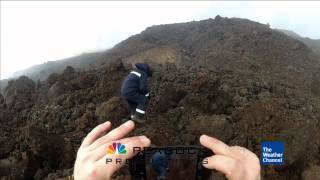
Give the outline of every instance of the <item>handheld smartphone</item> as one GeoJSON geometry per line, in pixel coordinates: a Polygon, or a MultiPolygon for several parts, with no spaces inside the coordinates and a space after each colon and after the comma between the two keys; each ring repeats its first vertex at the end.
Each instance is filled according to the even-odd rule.
{"type": "Polygon", "coordinates": [[[182,179],[185,180],[205,180],[214,179],[211,176],[211,170],[207,169],[203,167],[203,163],[207,162],[205,158],[214,154],[211,150],[198,146],[169,146],[167,147],[149,147],[138,153],[129,163],[131,176],[133,180],[174,180],[182,179]]]}

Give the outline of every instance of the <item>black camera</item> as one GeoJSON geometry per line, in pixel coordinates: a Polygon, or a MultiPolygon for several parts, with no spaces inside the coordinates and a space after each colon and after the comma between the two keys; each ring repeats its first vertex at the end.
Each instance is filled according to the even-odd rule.
{"type": "Polygon", "coordinates": [[[211,176],[211,170],[204,168],[203,164],[208,163],[206,158],[213,155],[213,153],[211,150],[198,146],[170,146],[166,147],[149,147],[139,151],[137,155],[129,161],[131,176],[133,180],[169,180],[173,179],[175,180],[179,179],[190,180],[206,180],[213,179],[211,176]]]}

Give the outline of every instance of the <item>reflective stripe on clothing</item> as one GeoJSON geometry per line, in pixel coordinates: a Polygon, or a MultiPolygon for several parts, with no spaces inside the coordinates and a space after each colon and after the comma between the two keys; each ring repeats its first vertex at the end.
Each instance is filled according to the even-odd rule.
{"type": "Polygon", "coordinates": [[[141,77],[141,74],[140,73],[135,71],[131,71],[130,73],[137,75],[139,77],[141,77]]]}
{"type": "Polygon", "coordinates": [[[142,110],[137,108],[136,111],[137,112],[143,114],[145,114],[145,111],[142,110]]]}

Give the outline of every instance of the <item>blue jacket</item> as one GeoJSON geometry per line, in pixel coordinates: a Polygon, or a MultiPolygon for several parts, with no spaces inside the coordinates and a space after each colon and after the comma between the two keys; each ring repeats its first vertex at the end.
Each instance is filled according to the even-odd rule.
{"type": "Polygon", "coordinates": [[[148,76],[149,78],[152,74],[152,73],[148,64],[144,63],[137,63],[135,65],[137,69],[138,70],[131,71],[124,81],[121,88],[121,95],[125,97],[132,96],[139,94],[146,95],[149,93],[148,84],[148,76]]]}
{"type": "Polygon", "coordinates": [[[167,173],[167,168],[169,168],[169,163],[171,159],[172,155],[173,154],[168,154],[164,152],[166,151],[159,151],[152,155],[152,159],[151,157],[150,162],[152,166],[156,172],[158,176],[166,177],[167,173]]]}

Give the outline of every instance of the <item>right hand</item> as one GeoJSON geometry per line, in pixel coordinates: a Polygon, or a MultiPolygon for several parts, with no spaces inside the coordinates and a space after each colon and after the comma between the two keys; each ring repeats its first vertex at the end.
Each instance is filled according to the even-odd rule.
{"type": "Polygon", "coordinates": [[[200,136],[200,143],[204,146],[212,150],[216,154],[207,158],[208,162],[202,165],[209,169],[214,169],[223,173],[224,173],[229,180],[261,180],[260,171],[260,162],[258,158],[254,153],[247,149],[243,147],[237,146],[229,146],[217,139],[204,135],[200,136]]]}

